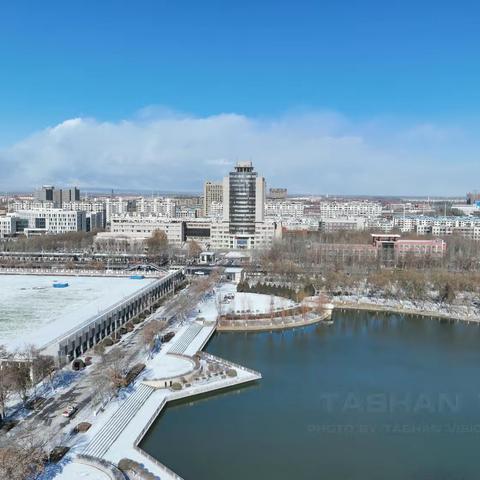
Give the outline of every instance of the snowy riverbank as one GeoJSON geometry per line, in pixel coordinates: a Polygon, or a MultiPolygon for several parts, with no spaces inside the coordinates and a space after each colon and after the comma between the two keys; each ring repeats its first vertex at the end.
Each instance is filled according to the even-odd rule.
{"type": "Polygon", "coordinates": [[[412,315],[419,315],[429,317],[434,317],[461,321],[474,322],[480,322],[480,309],[469,295],[465,295],[457,299],[457,303],[452,304],[430,301],[415,301],[385,298],[360,295],[341,295],[333,298],[332,300],[336,308],[341,308],[357,310],[386,311],[412,315]],[[459,303],[463,299],[465,303],[459,303]]]}

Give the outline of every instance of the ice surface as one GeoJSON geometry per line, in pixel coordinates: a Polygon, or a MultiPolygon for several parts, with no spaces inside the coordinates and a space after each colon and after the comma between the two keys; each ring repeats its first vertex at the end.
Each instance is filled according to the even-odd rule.
{"type": "Polygon", "coordinates": [[[39,347],[105,309],[131,295],[154,280],[152,279],[135,280],[127,278],[88,277],[35,276],[21,275],[0,275],[0,344],[12,349],[28,344],[33,344],[39,347]],[[64,281],[69,283],[68,288],[53,288],[53,281],[64,281]]]}

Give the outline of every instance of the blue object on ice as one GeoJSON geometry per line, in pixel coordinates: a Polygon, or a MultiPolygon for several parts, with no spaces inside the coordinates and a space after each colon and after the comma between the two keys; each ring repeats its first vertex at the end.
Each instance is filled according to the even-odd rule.
{"type": "Polygon", "coordinates": [[[53,285],[54,288],[65,288],[69,286],[70,285],[66,282],[54,282],[53,285]]]}
{"type": "Polygon", "coordinates": [[[145,278],[144,275],[132,275],[128,278],[133,279],[135,279],[140,280],[138,279],[143,279],[145,278]]]}

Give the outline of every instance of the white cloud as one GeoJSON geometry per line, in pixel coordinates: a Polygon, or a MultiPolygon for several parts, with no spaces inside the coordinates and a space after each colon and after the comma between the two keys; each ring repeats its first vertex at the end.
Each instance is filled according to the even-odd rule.
{"type": "Polygon", "coordinates": [[[159,107],[148,107],[130,120],[107,122],[86,118],[69,119],[56,126],[40,131],[0,152],[0,190],[30,189],[46,182],[60,185],[77,184],[83,188],[105,187],[164,191],[171,190],[200,191],[204,179],[220,179],[239,159],[252,159],[257,170],[265,176],[270,186],[287,186],[290,191],[317,193],[406,194],[460,194],[475,186],[475,176],[480,177],[480,164],[475,160],[480,142],[459,126],[428,123],[401,125],[375,119],[364,122],[356,122],[333,112],[293,112],[277,118],[251,118],[233,113],[201,117],[183,114],[159,107]]]}

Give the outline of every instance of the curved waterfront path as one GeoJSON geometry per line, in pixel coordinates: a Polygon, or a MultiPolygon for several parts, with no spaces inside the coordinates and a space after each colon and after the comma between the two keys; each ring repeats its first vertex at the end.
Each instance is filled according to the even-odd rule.
{"type": "Polygon", "coordinates": [[[217,327],[217,331],[234,331],[238,332],[282,330],[311,325],[330,319],[331,312],[326,312],[321,314],[308,314],[304,317],[300,315],[284,319],[280,317],[274,318],[273,323],[271,318],[266,319],[228,320],[220,320],[217,327]]]}

